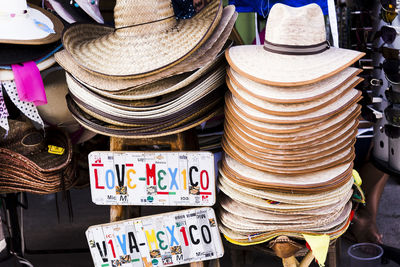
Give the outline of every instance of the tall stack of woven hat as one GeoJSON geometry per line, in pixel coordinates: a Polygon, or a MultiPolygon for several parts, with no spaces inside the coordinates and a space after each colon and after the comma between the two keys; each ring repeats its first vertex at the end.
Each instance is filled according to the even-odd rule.
{"type": "Polygon", "coordinates": [[[295,9],[282,4],[275,4],[271,10],[267,21],[264,45],[231,47],[225,54],[230,66],[226,78],[229,90],[225,97],[225,131],[223,141],[225,156],[219,170],[220,174],[219,187],[223,193],[219,215],[221,231],[230,242],[241,245],[257,244],[271,240],[277,236],[284,235],[297,239],[307,239],[307,234],[325,236],[328,243],[345,232],[351,219],[353,186],[354,181],[352,173],[355,137],[357,133],[360,92],[354,88],[362,79],[358,78],[359,70],[350,66],[364,55],[360,52],[330,47],[326,40],[324,17],[319,6],[314,4],[295,9]]]}
{"type": "Polygon", "coordinates": [[[79,123],[92,131],[110,136],[135,138],[156,137],[178,133],[196,126],[222,112],[223,90],[225,71],[225,62],[221,52],[231,31],[237,16],[233,6],[222,9],[222,2],[217,0],[205,2],[201,5],[189,9],[183,8],[179,9],[181,1],[172,1],[173,9],[170,1],[158,1],[118,0],[114,10],[115,28],[100,25],[86,24],[74,25],[64,32],[63,39],[65,50],[56,54],[56,60],[67,72],[67,81],[70,93],[68,101],[70,111],[79,123]]]}

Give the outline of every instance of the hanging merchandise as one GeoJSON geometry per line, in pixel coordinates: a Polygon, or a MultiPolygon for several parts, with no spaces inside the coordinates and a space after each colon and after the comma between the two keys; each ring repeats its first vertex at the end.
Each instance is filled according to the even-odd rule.
{"type": "Polygon", "coordinates": [[[6,134],[8,133],[9,127],[8,121],[7,119],[9,115],[8,112],[7,108],[4,101],[3,94],[3,90],[0,90],[0,127],[6,130],[6,134]]]}
{"type": "Polygon", "coordinates": [[[44,124],[43,121],[39,115],[36,106],[31,102],[22,101],[19,96],[18,93],[16,85],[14,81],[2,81],[1,83],[14,105],[28,118],[34,122],[35,122],[37,126],[44,128],[44,124]]]}
{"type": "Polygon", "coordinates": [[[70,24],[77,22],[92,22],[105,23],[100,13],[98,5],[98,1],[92,0],[75,1],[71,0],[44,0],[44,5],[46,8],[55,12],[65,21],[70,24]]]}
{"type": "Polygon", "coordinates": [[[273,5],[280,3],[285,4],[289,6],[296,7],[300,7],[311,3],[315,3],[319,5],[322,10],[324,15],[328,15],[328,5],[327,0],[229,0],[229,4],[235,5],[238,12],[256,12],[265,18],[268,14],[273,5]]]}

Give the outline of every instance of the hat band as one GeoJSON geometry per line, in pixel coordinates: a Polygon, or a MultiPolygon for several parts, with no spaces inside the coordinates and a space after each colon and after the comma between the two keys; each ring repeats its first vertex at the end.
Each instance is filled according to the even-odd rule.
{"type": "Polygon", "coordinates": [[[317,54],[321,53],[330,48],[328,41],[325,41],[321,43],[313,45],[306,46],[294,45],[289,45],[277,44],[269,42],[266,39],[264,42],[264,50],[268,51],[269,52],[287,55],[310,55],[317,54]]]}

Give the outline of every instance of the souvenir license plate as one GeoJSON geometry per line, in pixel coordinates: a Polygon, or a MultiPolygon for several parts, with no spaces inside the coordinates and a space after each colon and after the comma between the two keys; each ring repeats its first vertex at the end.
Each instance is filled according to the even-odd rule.
{"type": "Polygon", "coordinates": [[[86,231],[86,235],[95,267],[114,267],[165,266],[169,266],[219,258],[223,256],[224,252],[220,235],[217,226],[215,214],[213,208],[198,208],[173,212],[117,222],[102,225],[92,226],[86,231]]]}
{"type": "Polygon", "coordinates": [[[215,175],[213,154],[209,152],[108,152],[93,152],[89,154],[89,163],[91,190],[92,200],[95,204],[102,205],[157,205],[180,206],[212,206],[215,202],[215,175]]]}

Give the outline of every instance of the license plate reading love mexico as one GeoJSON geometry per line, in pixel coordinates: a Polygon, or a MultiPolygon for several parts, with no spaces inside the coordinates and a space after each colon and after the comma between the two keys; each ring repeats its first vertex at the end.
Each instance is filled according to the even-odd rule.
{"type": "Polygon", "coordinates": [[[214,158],[212,153],[207,152],[100,152],[95,151],[90,153],[88,157],[89,161],[90,180],[92,200],[95,204],[102,205],[156,205],[161,206],[165,205],[172,206],[211,206],[215,204],[215,179],[214,158]]]}
{"type": "Polygon", "coordinates": [[[223,256],[224,251],[216,220],[214,209],[206,207],[179,211],[133,219],[117,222],[89,227],[86,233],[86,235],[95,267],[110,267],[169,266],[219,258],[223,256]]]}

